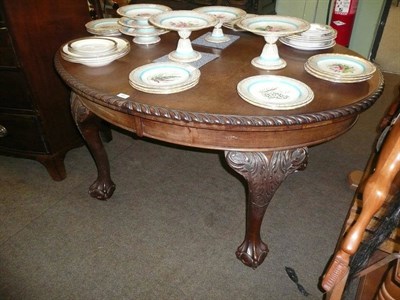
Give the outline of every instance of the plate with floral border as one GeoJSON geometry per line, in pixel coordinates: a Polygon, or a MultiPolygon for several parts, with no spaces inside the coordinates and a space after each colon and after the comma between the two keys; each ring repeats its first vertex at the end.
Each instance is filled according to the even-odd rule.
{"type": "Polygon", "coordinates": [[[373,75],[376,70],[376,66],[372,63],[367,60],[360,57],[344,54],[319,54],[313,56],[308,59],[306,63],[310,70],[315,70],[316,72],[324,74],[326,77],[330,77],[336,79],[352,79],[356,80],[362,78],[367,78],[373,75]]]}

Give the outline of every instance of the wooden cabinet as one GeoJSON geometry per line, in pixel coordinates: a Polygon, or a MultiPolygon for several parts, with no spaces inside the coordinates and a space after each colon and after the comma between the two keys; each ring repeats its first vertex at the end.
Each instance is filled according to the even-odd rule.
{"type": "Polygon", "coordinates": [[[44,165],[54,180],[63,180],[66,176],[64,161],[65,154],[71,149],[84,144],[70,114],[69,101],[70,91],[59,77],[55,70],[53,60],[56,51],[63,43],[75,38],[90,35],[86,32],[85,25],[90,19],[87,0],[34,0],[0,0],[0,154],[35,159],[44,165]]]}

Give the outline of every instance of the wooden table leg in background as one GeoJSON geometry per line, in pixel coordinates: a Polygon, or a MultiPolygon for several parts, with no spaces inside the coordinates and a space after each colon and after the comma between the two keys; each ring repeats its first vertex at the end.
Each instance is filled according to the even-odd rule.
{"type": "Polygon", "coordinates": [[[86,142],[89,149],[92,154],[95,161],[98,173],[98,176],[94,183],[89,187],[89,194],[94,198],[101,200],[105,200],[111,197],[115,189],[115,185],[111,179],[110,174],[110,168],[108,158],[99,134],[101,127],[101,120],[85,107],[80,100],[78,95],[71,93],[71,105],[72,115],[77,125],[77,126],[86,142]]]}
{"type": "Polygon", "coordinates": [[[254,269],[262,263],[267,255],[268,251],[268,247],[261,239],[260,230],[264,215],[268,205],[277,189],[289,174],[299,170],[303,170],[307,166],[308,152],[308,148],[300,148],[296,149],[268,152],[251,152],[225,151],[225,158],[230,167],[245,178],[248,184],[248,190],[246,216],[246,230],[244,242],[238,248],[236,252],[236,257],[246,265],[254,269]]]}

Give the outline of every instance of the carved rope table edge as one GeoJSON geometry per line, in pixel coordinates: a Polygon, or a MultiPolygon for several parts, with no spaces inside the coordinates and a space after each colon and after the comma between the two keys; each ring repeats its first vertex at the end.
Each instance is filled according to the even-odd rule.
{"type": "Polygon", "coordinates": [[[371,96],[358,103],[341,108],[309,114],[304,114],[281,116],[248,116],[222,115],[174,110],[162,107],[143,104],[127,99],[122,99],[117,96],[111,96],[91,89],[77,80],[65,71],[60,62],[62,58],[58,55],[58,60],[55,58],[55,66],[59,74],[72,89],[78,94],[92,101],[104,106],[131,114],[137,113],[152,116],[161,117],[172,120],[179,121],[201,123],[213,125],[252,126],[269,126],[302,125],[331,120],[347,116],[364,111],[373,105],[383,92],[384,84],[383,74],[379,71],[379,87],[371,96]]]}

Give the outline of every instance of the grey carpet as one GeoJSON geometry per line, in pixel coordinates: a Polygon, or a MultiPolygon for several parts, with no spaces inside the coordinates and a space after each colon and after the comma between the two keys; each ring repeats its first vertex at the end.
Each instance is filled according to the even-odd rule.
{"type": "Polygon", "coordinates": [[[376,57],[375,62],[386,72],[400,74],[400,43],[398,42],[400,39],[400,34],[399,30],[400,26],[400,6],[395,5],[397,1],[393,1],[393,2],[390,8],[389,13],[385,26],[376,57]]]}
{"type": "Polygon", "coordinates": [[[61,182],[52,181],[42,166],[34,161],[0,156],[0,299],[219,299],[305,299],[285,272],[285,265],[293,268],[297,273],[300,282],[311,295],[307,299],[322,299],[322,293],[318,287],[319,280],[331,255],[353,196],[346,182],[347,173],[355,169],[363,169],[370,153],[379,119],[395,96],[400,79],[399,75],[385,73],[386,85],[384,94],[374,106],[362,115],[357,124],[347,133],[333,141],[311,148],[308,167],[303,171],[289,176],[276,194],[267,211],[262,228],[262,237],[269,244],[270,252],[264,263],[256,271],[244,266],[235,258],[234,251],[243,239],[245,222],[245,189],[240,179],[232,174],[219,152],[201,151],[133,138],[128,134],[113,130],[114,140],[106,146],[111,162],[113,179],[118,186],[114,196],[107,202],[96,201],[88,196],[87,189],[96,176],[94,164],[86,147],[71,150],[66,157],[67,179],[61,182]]]}

